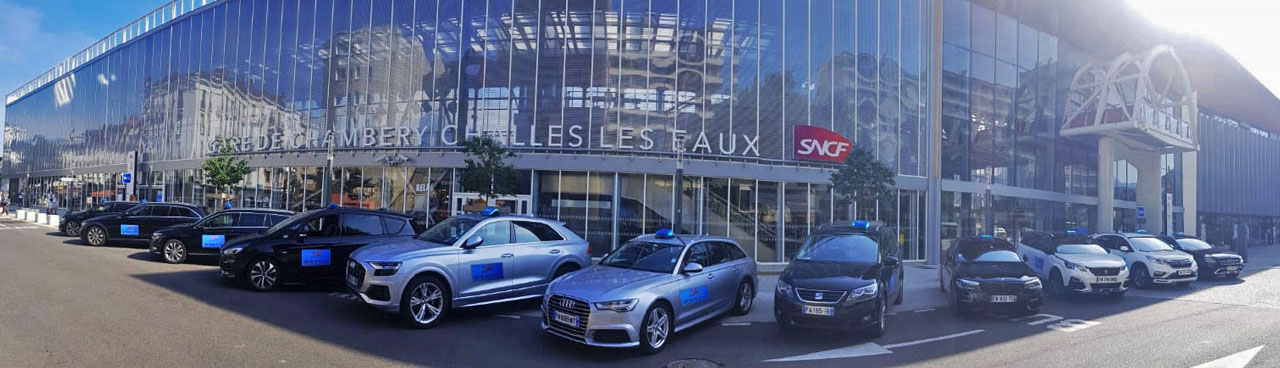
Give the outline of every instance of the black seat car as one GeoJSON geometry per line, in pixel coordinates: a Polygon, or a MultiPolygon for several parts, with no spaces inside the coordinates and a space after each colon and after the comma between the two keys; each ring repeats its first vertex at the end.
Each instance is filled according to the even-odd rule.
{"type": "Polygon", "coordinates": [[[326,208],[297,214],[273,226],[260,235],[246,237],[230,241],[222,247],[219,261],[222,278],[237,281],[255,291],[270,291],[284,282],[307,282],[340,279],[345,274],[348,256],[359,247],[379,241],[405,241],[417,234],[410,216],[385,212],[348,208],[326,208]]]}
{"type": "Polygon", "coordinates": [[[884,333],[887,306],[890,302],[897,304],[902,303],[904,271],[901,262],[901,248],[892,229],[856,220],[851,224],[833,224],[822,226],[813,231],[796,255],[780,276],[775,293],[775,318],[782,329],[798,327],[848,330],[863,329],[876,338],[884,333]]]}
{"type": "Polygon", "coordinates": [[[114,201],[100,204],[85,210],[69,213],[62,217],[59,226],[59,230],[68,236],[75,237],[79,237],[81,232],[83,221],[100,216],[117,214],[124,212],[139,204],[136,202],[114,201]]]}
{"type": "Polygon", "coordinates": [[[216,213],[194,223],[171,226],[159,230],[153,233],[150,243],[150,252],[160,257],[168,263],[181,263],[191,256],[218,256],[220,249],[227,241],[244,236],[260,234],[272,226],[289,218],[293,213],[289,211],[270,209],[236,209],[216,213]]]}
{"type": "Polygon", "coordinates": [[[1244,266],[1243,259],[1240,255],[1227,251],[1226,247],[1215,247],[1194,236],[1182,234],[1176,234],[1171,245],[1176,249],[1192,255],[1198,267],[1200,278],[1215,276],[1231,279],[1237,278],[1243,272],[1244,266]]]}
{"type": "Polygon", "coordinates": [[[946,251],[941,263],[940,287],[947,295],[953,311],[957,316],[964,316],[976,311],[1008,312],[1029,314],[1038,312],[1042,302],[1043,285],[1033,270],[1017,254],[1013,245],[1007,241],[986,235],[978,237],[969,237],[958,239],[946,251]]]}
{"type": "Polygon", "coordinates": [[[149,241],[153,232],[169,226],[197,222],[205,216],[201,208],[187,204],[175,203],[142,203],[122,213],[95,217],[84,221],[81,226],[82,231],[81,238],[92,246],[100,246],[115,242],[141,243],[149,241]]]}

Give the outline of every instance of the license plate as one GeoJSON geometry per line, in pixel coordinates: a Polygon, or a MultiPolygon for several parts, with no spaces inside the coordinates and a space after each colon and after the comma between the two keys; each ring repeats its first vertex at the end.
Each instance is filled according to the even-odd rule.
{"type": "Polygon", "coordinates": [[[814,306],[805,305],[803,308],[803,314],[826,316],[834,316],[834,307],[814,306]]]}
{"type": "Polygon", "coordinates": [[[348,275],[346,277],[348,283],[354,286],[359,286],[360,280],[354,276],[348,275]]]}
{"type": "Polygon", "coordinates": [[[579,326],[578,325],[578,317],[561,313],[552,310],[552,316],[555,321],[575,327],[579,326]]]}
{"type": "Polygon", "coordinates": [[[1104,283],[1109,283],[1118,282],[1118,277],[1097,277],[1097,281],[1095,282],[1104,283]]]}
{"type": "Polygon", "coordinates": [[[1231,271],[1239,271],[1240,269],[1240,267],[1234,266],[1233,266],[1226,267],[1226,270],[1231,271]]]}
{"type": "Polygon", "coordinates": [[[1189,270],[1179,270],[1178,273],[1178,275],[1191,275],[1193,271],[1189,270]]]}
{"type": "Polygon", "coordinates": [[[1017,295],[992,295],[991,298],[991,302],[996,303],[1009,303],[1017,301],[1017,295]]]}

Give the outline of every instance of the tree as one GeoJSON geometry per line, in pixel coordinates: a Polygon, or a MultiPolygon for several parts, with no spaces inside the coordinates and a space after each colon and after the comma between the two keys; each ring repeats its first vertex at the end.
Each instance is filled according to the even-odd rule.
{"type": "Polygon", "coordinates": [[[856,146],[845,160],[844,165],[831,174],[831,179],[833,187],[839,197],[844,200],[854,204],[859,208],[875,208],[876,204],[885,205],[891,204],[894,198],[895,172],[875,158],[872,152],[860,146],[856,146]]]}
{"type": "Polygon", "coordinates": [[[206,160],[202,166],[206,185],[213,187],[220,195],[222,202],[219,206],[223,206],[226,201],[226,195],[232,186],[240,183],[251,170],[245,160],[232,156],[234,150],[230,140],[224,137],[218,139],[215,143],[218,147],[218,153],[206,160]]]}
{"type": "Polygon", "coordinates": [[[465,160],[466,166],[461,172],[460,183],[463,191],[478,193],[486,202],[501,195],[511,195],[516,193],[519,187],[519,172],[504,161],[508,158],[512,158],[516,155],[489,136],[478,136],[468,139],[464,144],[464,153],[469,157],[465,160]]]}

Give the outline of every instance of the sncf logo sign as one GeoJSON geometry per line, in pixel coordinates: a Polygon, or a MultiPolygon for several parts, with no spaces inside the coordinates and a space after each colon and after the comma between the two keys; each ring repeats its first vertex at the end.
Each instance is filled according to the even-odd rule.
{"type": "Polygon", "coordinates": [[[799,160],[806,160],[836,162],[843,162],[851,151],[852,145],[847,139],[835,132],[814,126],[804,125],[796,125],[794,129],[794,140],[795,158],[799,160]]]}

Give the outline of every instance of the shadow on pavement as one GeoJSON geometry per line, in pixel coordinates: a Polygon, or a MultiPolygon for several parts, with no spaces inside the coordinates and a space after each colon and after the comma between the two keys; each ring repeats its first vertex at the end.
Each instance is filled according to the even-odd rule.
{"type": "MultiPolygon", "coordinates": [[[[218,266],[218,260],[217,256],[207,255],[190,255],[184,263],[189,264],[212,266],[218,266]]],[[[166,263],[160,255],[152,254],[149,250],[133,253],[127,256],[127,258],[135,260],[159,263],[166,263]]]]}

